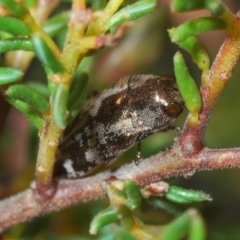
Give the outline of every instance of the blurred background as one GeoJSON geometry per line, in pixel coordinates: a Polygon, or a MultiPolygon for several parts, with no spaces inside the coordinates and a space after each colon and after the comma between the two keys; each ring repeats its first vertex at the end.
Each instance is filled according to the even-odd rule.
{"type": "MultiPolygon", "coordinates": [[[[100,91],[109,86],[123,75],[144,73],[162,75],[174,75],[172,59],[178,47],[169,41],[167,30],[173,26],[177,26],[188,19],[209,15],[208,11],[195,11],[190,13],[172,14],[169,7],[169,1],[159,1],[159,6],[153,13],[138,20],[126,27],[124,38],[115,44],[99,51],[94,57],[89,57],[84,60],[82,67],[88,67],[90,72],[89,97],[93,91],[100,91]]],[[[213,202],[205,202],[200,204],[181,206],[182,210],[192,206],[197,207],[203,216],[208,232],[208,239],[215,240],[229,240],[240,239],[240,169],[226,169],[197,173],[188,179],[179,177],[166,180],[171,184],[191,189],[200,190],[210,194],[213,198],[213,202]]],[[[0,195],[1,199],[26,189],[34,178],[34,172],[38,142],[36,129],[16,110],[10,107],[0,98],[0,182],[0,195]]],[[[70,236],[87,236],[90,221],[96,213],[108,206],[108,200],[101,200],[78,205],[59,212],[35,219],[29,223],[20,224],[9,231],[9,238],[3,239],[11,239],[10,235],[19,236],[19,239],[70,239],[70,236]]],[[[239,63],[235,67],[233,76],[222,93],[213,111],[205,136],[205,143],[210,148],[231,148],[240,146],[240,97],[239,93],[240,87],[240,68],[239,63]]],[[[172,131],[152,135],[142,143],[142,157],[148,157],[171,146],[177,133],[172,131]]],[[[150,224],[166,224],[173,218],[164,211],[154,209],[146,202],[137,214],[146,222],[150,224]]],[[[208,50],[213,61],[226,35],[224,31],[204,33],[199,37],[208,50]]],[[[34,60],[25,76],[24,81],[46,82],[46,77],[42,67],[37,60],[34,60]]],[[[124,163],[131,161],[136,157],[137,147],[135,146],[120,157],[111,167],[115,168],[124,163]]],[[[191,74],[199,85],[201,73],[188,54],[181,50],[184,55],[191,74]]],[[[240,8],[240,0],[224,0],[225,5],[235,14],[240,8]]],[[[55,39],[59,46],[63,45],[66,30],[64,30],[55,39]]],[[[182,126],[188,112],[184,112],[174,124],[174,126],[182,126]]],[[[70,8],[70,3],[64,2],[56,11],[60,12],[70,8]]]]}

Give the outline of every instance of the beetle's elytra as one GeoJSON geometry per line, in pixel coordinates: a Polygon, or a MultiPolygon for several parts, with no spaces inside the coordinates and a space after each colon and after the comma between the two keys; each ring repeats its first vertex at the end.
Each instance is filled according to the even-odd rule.
{"type": "Polygon", "coordinates": [[[61,137],[59,146],[56,155],[56,162],[54,170],[54,176],[61,175],[70,178],[76,178],[81,177],[88,173],[96,167],[102,164],[107,164],[136,143],[140,142],[146,137],[153,133],[161,131],[169,127],[170,123],[181,113],[184,108],[184,103],[178,89],[174,78],[167,76],[143,75],[132,75],[120,79],[113,84],[111,88],[107,89],[93,98],[87,101],[79,114],[70,125],[66,127],[61,137]]]}

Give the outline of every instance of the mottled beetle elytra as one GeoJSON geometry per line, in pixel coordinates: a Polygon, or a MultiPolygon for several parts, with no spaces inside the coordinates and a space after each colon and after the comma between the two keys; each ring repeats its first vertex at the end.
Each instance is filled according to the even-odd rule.
{"type": "Polygon", "coordinates": [[[102,164],[108,164],[118,157],[122,153],[151,134],[167,129],[171,123],[184,110],[184,103],[174,78],[167,76],[145,75],[134,75],[121,78],[117,81],[109,88],[87,101],[78,115],[69,126],[66,127],[61,137],[59,146],[56,153],[56,161],[54,171],[55,176],[63,176],[69,178],[78,178],[90,173],[94,169],[102,164]]]}

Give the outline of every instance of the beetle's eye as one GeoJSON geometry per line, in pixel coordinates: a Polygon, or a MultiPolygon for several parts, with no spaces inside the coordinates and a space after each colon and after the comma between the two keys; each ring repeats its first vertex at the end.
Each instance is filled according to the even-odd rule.
{"type": "Polygon", "coordinates": [[[175,117],[177,116],[182,112],[183,108],[178,102],[170,102],[165,106],[163,108],[164,111],[168,116],[175,117]]]}

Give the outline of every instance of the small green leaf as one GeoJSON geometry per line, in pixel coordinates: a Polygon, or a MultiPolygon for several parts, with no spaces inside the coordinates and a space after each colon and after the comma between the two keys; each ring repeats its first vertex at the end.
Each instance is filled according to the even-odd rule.
{"type": "Polygon", "coordinates": [[[176,13],[188,11],[197,10],[206,8],[209,9],[214,16],[218,16],[222,15],[226,8],[225,7],[219,0],[204,0],[206,1],[200,0],[190,0],[192,1],[186,0],[172,0],[171,2],[171,6],[172,12],[176,13]]]}
{"type": "Polygon", "coordinates": [[[68,108],[71,109],[73,108],[79,98],[81,98],[81,95],[85,92],[87,88],[87,84],[88,82],[89,76],[88,72],[82,72],[82,73],[79,78],[80,79],[74,79],[73,83],[70,90],[70,94],[68,102],[68,108]]]}
{"type": "Polygon", "coordinates": [[[44,125],[44,121],[43,120],[39,115],[37,111],[36,111],[28,104],[19,100],[11,99],[7,99],[7,101],[21,112],[28,118],[33,125],[34,125],[40,130],[42,129],[44,125]]]}
{"type": "Polygon", "coordinates": [[[176,13],[181,12],[190,11],[195,10],[202,9],[206,6],[204,6],[204,1],[202,0],[190,0],[192,1],[186,0],[172,0],[171,2],[171,6],[172,12],[176,13]]]}
{"type": "Polygon", "coordinates": [[[77,115],[79,112],[81,108],[81,107],[85,101],[87,96],[87,88],[88,78],[88,74],[87,72],[83,72],[80,77],[81,78],[73,82],[73,86],[71,88],[72,92],[70,94],[68,102],[68,107],[69,111],[68,122],[72,121],[77,115]]]}
{"type": "Polygon", "coordinates": [[[181,204],[188,204],[193,202],[181,196],[179,196],[171,192],[169,192],[165,194],[166,199],[168,199],[170,201],[181,204]]]}
{"type": "Polygon", "coordinates": [[[127,197],[126,205],[130,208],[128,209],[133,210],[139,207],[141,203],[142,197],[141,193],[138,186],[137,186],[135,182],[131,181],[124,181],[124,188],[126,195],[126,199],[127,197]]]}
{"type": "Polygon", "coordinates": [[[207,51],[201,43],[196,37],[192,36],[193,37],[189,37],[183,41],[178,43],[178,45],[190,53],[193,59],[193,60],[202,71],[206,71],[209,70],[210,62],[210,58],[207,51]]]}
{"type": "Polygon", "coordinates": [[[43,83],[30,81],[25,83],[25,84],[31,88],[35,89],[38,92],[47,99],[49,99],[50,95],[50,92],[46,85],[42,84],[43,83]]]}
{"type": "Polygon", "coordinates": [[[90,225],[90,234],[97,234],[99,230],[103,227],[108,224],[113,223],[119,220],[118,211],[118,209],[114,207],[111,207],[104,210],[103,210],[94,217],[90,225]]]}
{"type": "Polygon", "coordinates": [[[124,22],[132,20],[143,16],[153,11],[156,6],[157,5],[156,0],[140,0],[133,4],[129,5],[128,5],[120,10],[111,17],[108,21],[106,27],[106,29],[109,29],[117,26],[124,22]]]}
{"type": "Polygon", "coordinates": [[[3,31],[10,33],[14,35],[28,35],[31,33],[31,29],[30,28],[27,24],[20,20],[16,18],[8,16],[0,16],[0,30],[3,31]]]}
{"type": "Polygon", "coordinates": [[[48,35],[52,37],[54,36],[60,31],[66,27],[69,19],[69,17],[67,13],[62,13],[62,14],[55,16],[47,21],[44,25],[44,30],[48,35]]]}
{"type": "Polygon", "coordinates": [[[190,240],[205,240],[206,238],[206,229],[202,218],[198,212],[195,210],[193,209],[188,211],[191,216],[190,228],[189,239],[190,240]]]}
{"type": "Polygon", "coordinates": [[[27,104],[37,111],[41,113],[42,113],[46,112],[49,108],[49,106],[48,102],[40,93],[33,89],[25,85],[21,84],[22,85],[13,85],[8,88],[5,93],[8,99],[13,100],[18,100],[27,104]]]}
{"type": "Polygon", "coordinates": [[[205,8],[209,9],[211,11],[212,15],[217,16],[221,16],[224,12],[226,9],[226,8],[222,3],[220,0],[206,0],[202,2],[205,2],[205,8]]]}
{"type": "Polygon", "coordinates": [[[0,31],[0,39],[2,40],[9,39],[15,37],[13,35],[7,32],[0,31]]]}
{"type": "Polygon", "coordinates": [[[172,187],[169,187],[168,191],[165,195],[166,198],[172,201],[179,202],[177,203],[182,203],[197,202],[207,200],[211,200],[211,198],[206,194],[200,191],[191,190],[185,189],[178,187],[174,186],[170,186],[172,187]]]}
{"type": "Polygon", "coordinates": [[[84,57],[78,67],[74,74],[74,82],[75,80],[75,79],[79,79],[81,76],[81,75],[84,71],[87,72],[88,72],[89,67],[90,68],[94,61],[94,57],[92,56],[87,56],[89,57],[84,57]]]}
{"type": "Polygon", "coordinates": [[[127,206],[123,205],[119,205],[118,208],[118,217],[120,221],[120,224],[123,229],[127,231],[130,231],[134,225],[135,221],[135,220],[130,210],[127,206]]]}
{"type": "Polygon", "coordinates": [[[187,108],[191,114],[189,119],[190,123],[194,126],[197,125],[199,112],[201,110],[202,104],[201,97],[199,91],[195,82],[191,76],[188,70],[184,59],[181,53],[177,52],[174,56],[174,69],[178,86],[181,94],[185,102],[187,108]]]}
{"type": "Polygon", "coordinates": [[[24,6],[23,4],[19,3],[18,3],[14,0],[1,0],[3,5],[10,11],[15,15],[18,17],[20,17],[24,15],[27,11],[27,10],[24,6]]]}
{"type": "Polygon", "coordinates": [[[201,33],[209,31],[221,30],[226,28],[226,24],[222,19],[214,17],[200,17],[202,18],[197,18],[186,22],[180,25],[179,27],[170,29],[169,32],[170,37],[172,42],[178,43],[186,39],[191,36],[194,36],[201,33]]]}
{"type": "Polygon", "coordinates": [[[38,57],[43,64],[47,66],[55,73],[63,72],[64,69],[61,63],[60,62],[48,46],[44,39],[39,36],[36,36],[36,35],[32,37],[32,41],[35,52],[38,57]]]}
{"type": "Polygon", "coordinates": [[[8,67],[1,67],[0,70],[0,85],[3,85],[12,83],[18,80],[23,76],[23,72],[16,68],[8,67]]]}
{"type": "Polygon", "coordinates": [[[87,97],[87,92],[85,91],[81,96],[81,97],[76,103],[71,110],[70,108],[69,111],[69,115],[67,119],[67,123],[69,123],[77,116],[81,109],[81,108],[85,101],[87,97]]]}
{"type": "Polygon", "coordinates": [[[149,199],[147,199],[150,204],[156,208],[161,209],[172,215],[177,216],[175,215],[180,215],[180,214],[182,211],[176,207],[176,204],[172,203],[162,199],[163,198],[156,197],[152,197],[149,199]]]}
{"type": "Polygon", "coordinates": [[[31,40],[24,38],[18,38],[16,39],[8,39],[0,40],[0,53],[6,52],[7,51],[18,50],[33,51],[33,46],[31,40]]]}
{"type": "Polygon", "coordinates": [[[54,93],[56,89],[56,84],[52,81],[52,77],[54,74],[54,72],[46,65],[43,66],[46,73],[48,77],[47,82],[47,86],[50,92],[50,93],[54,93]]]}
{"type": "Polygon", "coordinates": [[[69,92],[69,87],[65,84],[58,84],[60,85],[56,85],[56,88],[54,93],[53,102],[53,116],[56,123],[60,128],[62,128],[64,127],[66,123],[67,111],[67,104],[69,92]]]}
{"type": "Polygon", "coordinates": [[[161,240],[179,240],[183,238],[187,233],[189,228],[190,222],[191,220],[188,213],[184,213],[184,214],[175,219],[169,224],[167,225],[163,231],[161,238],[161,240]]]}

